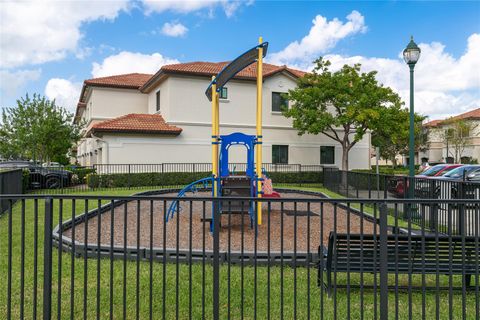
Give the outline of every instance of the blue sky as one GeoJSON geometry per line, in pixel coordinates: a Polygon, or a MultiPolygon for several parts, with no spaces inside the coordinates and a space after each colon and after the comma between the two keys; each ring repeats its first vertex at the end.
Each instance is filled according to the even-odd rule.
{"type": "Polygon", "coordinates": [[[83,80],[97,76],[133,72],[154,72],[165,63],[196,61],[228,61],[255,44],[261,34],[270,43],[268,60],[273,63],[284,64],[307,70],[311,68],[313,59],[324,55],[333,62],[333,68],[338,68],[345,63],[361,62],[366,71],[377,70],[379,80],[397,90],[404,99],[408,98],[408,69],[399,56],[412,34],[423,50],[422,56],[416,68],[417,84],[416,104],[419,111],[434,119],[480,107],[480,1],[465,2],[347,1],[318,2],[260,1],[98,1],[14,2],[1,0],[0,5],[0,107],[13,106],[17,98],[25,94],[37,92],[57,99],[58,103],[73,111],[83,80]]]}

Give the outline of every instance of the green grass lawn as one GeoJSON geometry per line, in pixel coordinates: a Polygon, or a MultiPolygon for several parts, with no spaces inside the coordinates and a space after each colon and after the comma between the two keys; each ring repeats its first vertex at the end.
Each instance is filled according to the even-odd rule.
{"type": "MultiPolygon", "coordinates": [[[[75,286],[71,291],[72,262],[71,253],[60,253],[54,248],[53,262],[52,311],[56,319],[58,301],[61,308],[61,319],[70,318],[70,294],[74,292],[74,318],[83,319],[84,288],[87,296],[87,319],[96,317],[97,293],[100,294],[100,319],[108,319],[110,310],[110,276],[113,276],[113,319],[122,319],[124,261],[103,259],[98,267],[96,259],[87,259],[87,287],[84,287],[84,258],[73,258],[75,286]],[[100,271],[100,287],[97,287],[97,266],[100,271]],[[60,283],[61,297],[58,291],[60,283]]],[[[279,266],[270,269],[270,315],[272,319],[279,319],[281,314],[281,284],[283,279],[283,314],[286,319],[294,319],[294,292],[296,291],[297,319],[306,319],[308,309],[312,318],[319,318],[322,309],[325,319],[333,319],[334,299],[326,296],[316,285],[316,269],[296,268],[296,289],[294,285],[294,270],[288,267],[283,268],[283,278],[279,266]]],[[[188,318],[191,286],[192,318],[197,319],[202,317],[202,295],[205,299],[205,318],[212,318],[212,267],[205,265],[205,295],[202,294],[202,264],[189,265],[180,264],[178,270],[178,317],[182,319],[188,318]]],[[[168,320],[176,317],[176,264],[152,263],[153,319],[159,319],[164,311],[168,320]],[[166,309],[163,310],[163,271],[167,273],[165,299],[166,309]]],[[[220,306],[221,318],[227,318],[229,309],[232,318],[237,319],[242,317],[241,298],[242,269],[236,266],[221,265],[220,306]],[[229,304],[227,280],[230,274],[231,283],[229,304]]],[[[32,319],[34,282],[34,200],[27,200],[25,204],[25,237],[24,314],[27,319],[32,319]]],[[[12,319],[20,318],[21,266],[21,203],[17,203],[13,210],[12,227],[12,319]]],[[[363,311],[365,319],[373,319],[375,310],[374,298],[379,302],[379,295],[375,296],[371,290],[366,290],[362,296],[358,289],[352,289],[350,297],[344,289],[339,289],[336,298],[338,319],[346,319],[348,303],[350,303],[351,319],[358,319],[363,311]],[[363,297],[363,305],[359,304],[363,297]]],[[[442,292],[438,295],[431,293],[412,292],[412,317],[419,318],[422,313],[422,298],[426,305],[425,314],[427,319],[435,318],[437,300],[439,307],[440,318],[447,318],[449,313],[449,292],[442,292]]],[[[7,277],[8,217],[4,214],[0,219],[0,273],[2,277],[0,284],[0,319],[7,319],[7,277]]],[[[41,319],[42,305],[44,202],[39,199],[38,248],[38,286],[37,317],[41,319]]],[[[140,262],[139,313],[141,319],[148,319],[149,314],[150,266],[149,262],[140,262]]],[[[126,307],[127,319],[136,318],[136,262],[127,260],[126,307]]],[[[264,320],[267,316],[268,267],[257,267],[257,317],[264,320]]],[[[254,319],[254,267],[244,268],[243,316],[247,319],[254,319]]],[[[398,297],[399,319],[407,319],[409,311],[409,295],[401,292],[398,297]]],[[[452,297],[453,319],[462,317],[462,293],[455,292],[452,297]]],[[[475,292],[468,292],[466,298],[466,319],[475,319],[475,292]]],[[[63,208],[64,221],[71,217],[72,202],[64,199],[63,208]]],[[[395,292],[390,292],[389,297],[389,311],[394,319],[395,307],[395,292]]],[[[81,195],[112,195],[111,191],[82,192],[81,195]]],[[[54,201],[54,226],[59,222],[58,201],[54,201]]],[[[76,201],[76,213],[80,214],[85,210],[84,201],[76,201]]],[[[114,195],[128,195],[141,190],[115,190],[114,195]]],[[[359,284],[359,274],[350,274],[350,282],[359,284]]],[[[339,273],[337,282],[345,284],[347,275],[339,273]]],[[[435,285],[436,276],[427,276],[428,285],[435,285]]],[[[373,284],[373,276],[365,275],[365,284],[373,284]]],[[[399,284],[407,285],[407,276],[400,276],[399,284]]],[[[440,276],[441,284],[448,285],[448,277],[440,276]]],[[[421,284],[420,276],[414,276],[414,285],[421,284]]],[[[460,285],[460,277],[453,277],[454,285],[460,285]]],[[[89,210],[97,206],[96,201],[90,201],[89,210]]],[[[320,192],[323,188],[311,188],[320,192]]],[[[395,283],[392,275],[390,283],[395,283]]]]}

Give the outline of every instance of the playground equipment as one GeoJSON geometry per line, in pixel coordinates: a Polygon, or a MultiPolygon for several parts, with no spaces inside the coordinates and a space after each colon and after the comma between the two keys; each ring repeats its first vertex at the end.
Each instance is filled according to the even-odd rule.
{"type": "MultiPolygon", "coordinates": [[[[263,60],[268,50],[268,42],[264,42],[260,36],[259,44],[238,57],[222,69],[218,75],[213,77],[205,93],[211,103],[212,117],[212,176],[194,182],[180,191],[179,197],[184,196],[187,192],[197,190],[197,186],[211,182],[213,198],[226,197],[279,197],[278,193],[274,192],[271,183],[262,170],[262,94],[263,72],[263,60]],[[257,64],[256,135],[248,135],[238,132],[227,135],[220,135],[219,128],[219,93],[229,80],[242,70],[256,61],[257,64]],[[247,157],[247,167],[244,175],[234,175],[229,170],[229,148],[235,145],[240,145],[246,147],[247,157]],[[266,178],[269,183],[268,192],[262,188],[262,183],[266,178]]],[[[262,203],[258,201],[256,209],[252,200],[247,204],[240,201],[230,201],[219,201],[220,213],[228,212],[233,213],[248,213],[252,228],[255,224],[262,225],[262,203]]],[[[172,217],[178,208],[178,201],[173,201],[168,211],[167,220],[172,217]]],[[[212,229],[215,216],[212,212],[211,230],[212,229]]]]}
{"type": "MultiPolygon", "coordinates": [[[[178,194],[178,197],[183,197],[189,192],[196,193],[198,190],[198,186],[200,185],[202,189],[206,189],[211,184],[213,180],[212,177],[207,177],[202,179],[201,179],[191,183],[180,191],[178,194]]],[[[178,201],[173,201],[169,207],[166,217],[166,221],[168,222],[174,215],[176,211],[180,209],[178,201]]]]}

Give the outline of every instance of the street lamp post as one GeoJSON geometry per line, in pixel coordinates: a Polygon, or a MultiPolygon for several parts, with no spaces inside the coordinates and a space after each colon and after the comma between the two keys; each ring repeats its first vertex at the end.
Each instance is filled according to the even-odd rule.
{"type": "Polygon", "coordinates": [[[412,36],[410,41],[407,46],[404,50],[403,55],[405,61],[408,65],[410,69],[410,115],[409,148],[409,176],[410,180],[409,187],[409,197],[413,199],[413,178],[415,174],[415,151],[414,128],[415,122],[414,115],[415,117],[414,108],[414,68],[420,56],[421,50],[414,41],[412,36]]]}

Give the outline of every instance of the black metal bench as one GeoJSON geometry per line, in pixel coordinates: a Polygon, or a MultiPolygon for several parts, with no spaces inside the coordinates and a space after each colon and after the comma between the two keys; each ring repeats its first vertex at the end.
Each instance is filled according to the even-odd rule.
{"type": "MultiPolygon", "coordinates": [[[[387,239],[387,249],[388,255],[387,272],[401,274],[431,274],[452,275],[462,275],[465,286],[470,287],[471,275],[478,275],[480,255],[478,251],[480,247],[479,239],[472,236],[463,236],[429,235],[422,235],[388,234],[387,239]]],[[[318,281],[318,286],[324,285],[330,295],[332,287],[332,274],[336,272],[367,273],[380,273],[380,236],[371,234],[346,234],[330,232],[327,251],[323,246],[319,246],[318,281]],[[326,284],[321,281],[321,272],[326,272],[326,284]]]]}

